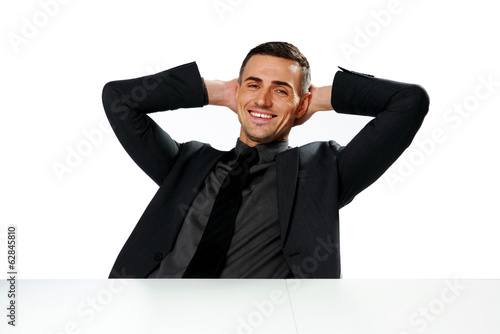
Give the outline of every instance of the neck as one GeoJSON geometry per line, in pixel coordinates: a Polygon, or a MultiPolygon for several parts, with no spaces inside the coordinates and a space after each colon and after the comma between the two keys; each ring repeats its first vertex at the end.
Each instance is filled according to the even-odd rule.
{"type": "Polygon", "coordinates": [[[239,139],[241,141],[250,147],[253,147],[260,144],[264,144],[269,143],[274,141],[278,141],[287,140],[289,136],[284,136],[280,138],[272,140],[261,139],[257,138],[250,138],[241,128],[239,139]]]}

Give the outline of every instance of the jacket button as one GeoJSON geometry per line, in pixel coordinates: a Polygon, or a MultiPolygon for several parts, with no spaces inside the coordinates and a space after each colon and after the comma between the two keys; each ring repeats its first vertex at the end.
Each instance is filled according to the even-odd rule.
{"type": "Polygon", "coordinates": [[[163,257],[163,254],[161,252],[157,252],[154,257],[155,262],[156,261],[160,261],[163,257]]]}

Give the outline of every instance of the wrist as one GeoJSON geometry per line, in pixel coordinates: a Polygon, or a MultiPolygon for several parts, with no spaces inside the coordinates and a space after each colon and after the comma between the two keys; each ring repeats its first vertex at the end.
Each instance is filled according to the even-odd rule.
{"type": "Polygon", "coordinates": [[[207,92],[208,100],[208,104],[213,105],[224,106],[225,104],[225,86],[223,81],[219,80],[205,80],[206,92],[207,92]]]}
{"type": "Polygon", "coordinates": [[[312,97],[310,109],[315,112],[318,111],[324,111],[333,110],[331,103],[331,94],[332,86],[325,86],[321,87],[313,87],[311,90],[312,97]]]}

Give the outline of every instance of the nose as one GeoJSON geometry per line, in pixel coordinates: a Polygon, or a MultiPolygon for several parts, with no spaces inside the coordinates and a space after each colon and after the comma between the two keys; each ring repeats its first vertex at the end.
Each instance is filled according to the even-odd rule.
{"type": "Polygon", "coordinates": [[[255,98],[255,104],[260,107],[266,108],[267,107],[272,107],[272,104],[271,91],[267,89],[261,89],[258,93],[255,98]]]}

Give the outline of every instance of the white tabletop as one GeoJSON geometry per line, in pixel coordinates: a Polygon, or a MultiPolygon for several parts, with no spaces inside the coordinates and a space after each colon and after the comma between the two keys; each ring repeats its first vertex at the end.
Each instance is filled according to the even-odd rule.
{"type": "MultiPolygon", "coordinates": [[[[485,280],[243,280],[18,280],[17,284],[16,313],[16,327],[7,325],[8,317],[2,316],[0,327],[2,333],[31,333],[54,334],[103,333],[216,333],[222,334],[247,333],[367,333],[402,334],[425,333],[481,334],[500,333],[500,281],[485,280]]],[[[1,281],[0,289],[2,304],[8,305],[7,293],[8,285],[6,281],[1,281]]],[[[3,307],[3,314],[9,312],[3,307]]]]}

